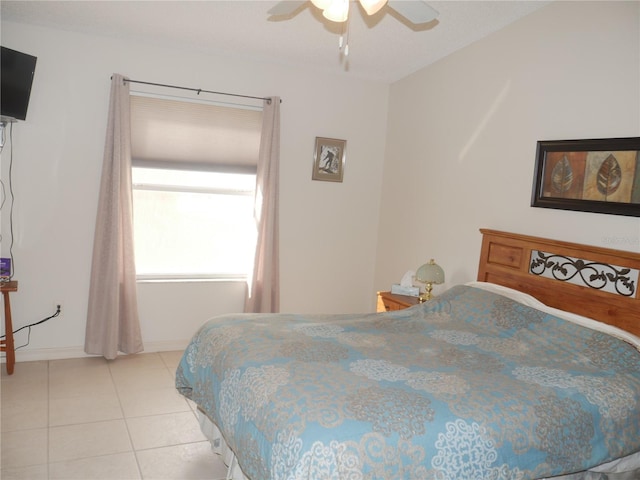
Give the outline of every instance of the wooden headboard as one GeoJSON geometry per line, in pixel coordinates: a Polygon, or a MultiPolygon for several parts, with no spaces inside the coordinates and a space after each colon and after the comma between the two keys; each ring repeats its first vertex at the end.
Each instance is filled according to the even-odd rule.
{"type": "Polygon", "coordinates": [[[549,306],[578,314],[613,325],[640,336],[640,297],[638,277],[640,270],[640,254],[610,249],[491,230],[481,229],[483,239],[477,279],[505,286],[528,293],[549,306]]]}

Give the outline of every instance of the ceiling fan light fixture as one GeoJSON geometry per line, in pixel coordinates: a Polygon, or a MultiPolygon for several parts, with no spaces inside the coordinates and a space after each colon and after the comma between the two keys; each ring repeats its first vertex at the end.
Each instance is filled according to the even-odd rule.
{"type": "Polygon", "coordinates": [[[383,8],[387,2],[387,0],[359,0],[361,5],[364,9],[368,15],[373,15],[383,8]]]}
{"type": "Polygon", "coordinates": [[[311,0],[311,3],[315,6],[321,10],[325,10],[332,2],[332,0],[311,0]]]}
{"type": "Polygon", "coordinates": [[[348,17],[349,7],[349,0],[331,0],[330,4],[323,11],[323,16],[329,20],[335,22],[342,22],[346,21],[348,17]]]}

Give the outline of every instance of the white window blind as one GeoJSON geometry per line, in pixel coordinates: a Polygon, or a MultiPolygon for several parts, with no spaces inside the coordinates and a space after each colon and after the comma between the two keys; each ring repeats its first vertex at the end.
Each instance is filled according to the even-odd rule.
{"type": "Polygon", "coordinates": [[[256,234],[253,213],[255,174],[259,150],[262,116],[261,110],[146,96],[132,95],[131,100],[134,221],[134,233],[137,276],[139,280],[202,279],[244,279],[252,268],[256,234]]]}
{"type": "Polygon", "coordinates": [[[132,158],[134,165],[165,168],[202,169],[243,173],[255,173],[260,141],[262,110],[224,106],[185,100],[174,100],[149,96],[131,95],[131,120],[132,158]]]}

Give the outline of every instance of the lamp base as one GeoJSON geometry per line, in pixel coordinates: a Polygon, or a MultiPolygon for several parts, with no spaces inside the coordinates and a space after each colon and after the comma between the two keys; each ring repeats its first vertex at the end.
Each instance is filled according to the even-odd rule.
{"type": "Polygon", "coordinates": [[[434,285],[430,282],[426,282],[428,283],[425,283],[425,292],[421,294],[419,298],[421,304],[433,298],[432,293],[431,295],[432,289],[432,285],[434,285]]]}

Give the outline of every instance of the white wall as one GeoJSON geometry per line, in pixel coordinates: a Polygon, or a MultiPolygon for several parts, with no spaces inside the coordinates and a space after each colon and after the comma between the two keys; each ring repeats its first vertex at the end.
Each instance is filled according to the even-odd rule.
{"type": "MultiPolygon", "coordinates": [[[[15,328],[51,315],[58,303],[62,304],[62,316],[32,329],[30,346],[18,351],[17,360],[80,355],[84,341],[89,275],[98,189],[102,160],[111,73],[118,72],[134,79],[260,96],[281,95],[281,244],[282,310],[292,312],[354,312],[374,310],[373,278],[389,86],[295,69],[163,48],[3,21],[1,35],[2,45],[35,55],[38,60],[27,121],[13,126],[13,188],[16,196],[13,217],[15,273],[20,291],[11,296],[15,328]],[[315,136],[347,139],[347,160],[343,183],[310,181],[315,136]]],[[[212,315],[242,310],[243,284],[210,283],[204,284],[139,284],[139,298],[143,336],[148,350],[185,344],[197,327],[212,315]]],[[[2,256],[9,255],[8,205],[2,209],[2,256]]],[[[2,152],[2,179],[8,187],[9,147],[2,152]]],[[[18,346],[26,341],[26,330],[16,337],[18,346]]]]}
{"type": "Polygon", "coordinates": [[[500,31],[392,85],[379,236],[379,245],[375,285],[378,290],[387,288],[407,270],[415,270],[432,256],[445,270],[447,283],[434,289],[436,294],[449,286],[476,278],[481,238],[478,229],[483,227],[640,252],[640,218],[546,209],[529,207],[537,140],[602,138],[640,136],[640,2],[556,2],[543,8],[500,31]]]}

